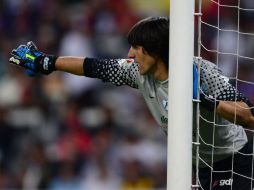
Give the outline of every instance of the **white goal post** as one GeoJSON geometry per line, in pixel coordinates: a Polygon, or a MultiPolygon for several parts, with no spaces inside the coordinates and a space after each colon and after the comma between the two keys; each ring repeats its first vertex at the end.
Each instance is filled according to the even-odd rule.
{"type": "Polygon", "coordinates": [[[167,171],[167,190],[190,190],[192,182],[191,180],[192,172],[192,108],[193,78],[192,73],[194,50],[194,7],[195,3],[194,0],[170,0],[170,22],[169,69],[169,88],[168,99],[169,103],[168,118],[168,148],[167,171]]]}

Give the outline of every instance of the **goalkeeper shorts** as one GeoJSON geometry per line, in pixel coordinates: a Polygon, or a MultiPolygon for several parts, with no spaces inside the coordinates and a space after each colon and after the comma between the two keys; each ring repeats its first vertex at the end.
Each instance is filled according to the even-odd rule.
{"type": "Polygon", "coordinates": [[[254,190],[253,175],[254,170],[253,163],[254,158],[253,155],[253,142],[251,138],[246,144],[239,152],[228,158],[214,163],[212,169],[209,167],[203,168],[199,168],[199,178],[201,189],[208,190],[254,190]]]}

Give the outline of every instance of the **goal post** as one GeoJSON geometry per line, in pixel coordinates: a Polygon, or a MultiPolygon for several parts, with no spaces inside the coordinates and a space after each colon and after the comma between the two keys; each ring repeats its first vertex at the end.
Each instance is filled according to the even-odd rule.
{"type": "Polygon", "coordinates": [[[170,0],[170,29],[169,52],[169,86],[168,99],[169,103],[168,118],[168,147],[167,170],[167,190],[191,190],[192,178],[191,180],[192,172],[192,112],[193,75],[192,72],[193,67],[194,45],[194,7],[195,3],[194,0],[170,0]]]}

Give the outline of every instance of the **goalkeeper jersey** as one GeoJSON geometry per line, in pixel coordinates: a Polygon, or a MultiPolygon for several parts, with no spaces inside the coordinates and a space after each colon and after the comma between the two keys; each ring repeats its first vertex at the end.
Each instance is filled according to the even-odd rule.
{"type": "Polygon", "coordinates": [[[161,127],[165,133],[167,133],[168,113],[168,80],[164,81],[157,81],[152,77],[148,75],[140,75],[138,69],[137,64],[134,63],[132,59],[96,59],[86,58],[84,66],[85,76],[89,77],[98,78],[105,82],[109,82],[113,84],[118,86],[123,85],[129,85],[129,86],[140,90],[142,93],[147,105],[156,121],[161,127]]]}
{"type": "MultiPolygon", "coordinates": [[[[210,111],[200,104],[200,115],[199,119],[200,125],[199,130],[200,134],[200,148],[199,152],[201,160],[200,162],[200,166],[203,167],[210,165],[214,162],[224,159],[230,156],[234,153],[240,150],[247,142],[247,136],[243,127],[232,123],[212,111],[210,111]]],[[[250,105],[249,101],[244,95],[239,92],[229,83],[229,79],[223,75],[216,65],[206,60],[201,60],[201,62],[194,58],[194,65],[196,66],[200,63],[200,81],[201,89],[205,95],[214,97],[218,100],[231,101],[241,101],[245,102],[250,105]]],[[[196,136],[196,120],[195,122],[196,116],[193,119],[193,135],[196,136]]],[[[194,115],[196,114],[195,105],[194,107],[194,115]]],[[[195,160],[195,153],[193,157],[195,160]]]]}
{"type": "MultiPolygon", "coordinates": [[[[146,75],[140,75],[137,65],[132,59],[100,59],[86,58],[85,61],[84,68],[85,76],[94,78],[98,78],[105,82],[109,82],[115,85],[129,85],[129,86],[140,90],[152,114],[165,133],[167,133],[168,113],[168,80],[164,81],[157,81],[152,76],[146,75]]],[[[242,148],[247,141],[247,138],[244,130],[241,126],[235,125],[217,115],[214,115],[214,112],[209,111],[204,107],[200,106],[201,119],[200,120],[200,137],[201,141],[200,150],[200,158],[209,164],[212,160],[217,161],[225,158],[229,156],[234,152],[242,148]]],[[[246,101],[246,98],[241,93],[237,92],[233,86],[229,83],[227,78],[222,75],[218,69],[213,63],[203,60],[202,59],[201,68],[201,87],[205,94],[213,96],[220,100],[235,101],[235,97],[239,101],[246,101]]],[[[198,65],[198,60],[194,59],[194,65],[198,65]]],[[[193,128],[196,129],[196,123],[195,120],[193,128]]],[[[201,165],[206,166],[201,161],[201,165]]],[[[197,132],[194,130],[193,135],[197,132]]]]}

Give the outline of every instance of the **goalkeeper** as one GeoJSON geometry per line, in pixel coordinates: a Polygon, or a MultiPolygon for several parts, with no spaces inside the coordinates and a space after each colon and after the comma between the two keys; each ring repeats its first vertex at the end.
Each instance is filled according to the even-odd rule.
{"type": "MultiPolygon", "coordinates": [[[[31,42],[20,46],[11,52],[10,63],[20,66],[26,69],[30,75],[43,74],[47,75],[55,71],[61,71],[87,77],[98,78],[105,82],[109,82],[116,85],[127,85],[133,88],[136,88],[142,93],[147,105],[155,119],[165,133],[167,133],[168,99],[168,71],[169,67],[168,63],[169,59],[169,19],[164,17],[152,17],[140,21],[131,28],[128,35],[128,41],[131,46],[128,55],[128,59],[101,59],[97,58],[56,56],[43,53],[31,42]]],[[[251,166],[252,160],[241,156],[244,153],[252,153],[252,143],[248,141],[246,134],[243,127],[254,127],[254,121],[249,106],[251,106],[250,102],[229,83],[227,78],[223,76],[215,65],[205,60],[201,60],[201,101],[200,112],[203,117],[213,121],[216,117],[216,127],[211,123],[206,122],[200,118],[200,134],[202,139],[200,147],[200,157],[205,162],[200,162],[200,177],[201,186],[206,190],[211,189],[230,189],[233,183],[233,189],[246,189],[250,186],[251,182],[248,178],[241,177],[241,175],[251,177],[251,166]],[[237,171],[240,175],[233,175],[232,172],[220,172],[211,174],[210,165],[217,170],[232,170],[232,162],[228,161],[234,159],[234,171],[237,171]],[[230,180],[234,179],[232,183],[219,183],[223,180],[230,180]],[[217,147],[213,148],[208,144],[213,144],[217,147]],[[214,118],[214,109],[216,115],[214,118]],[[237,125],[232,123],[236,121],[237,125]]],[[[194,78],[197,78],[196,67],[200,62],[194,58],[194,78]]]]}

